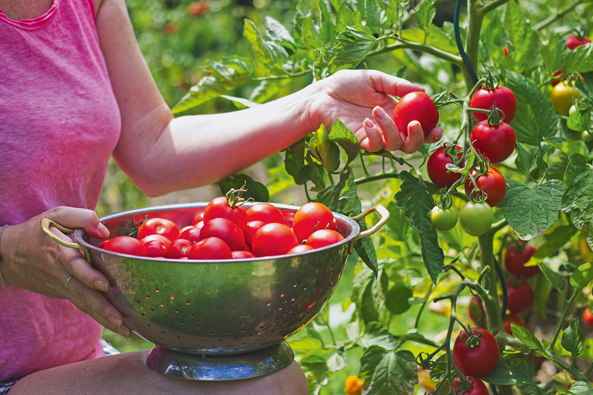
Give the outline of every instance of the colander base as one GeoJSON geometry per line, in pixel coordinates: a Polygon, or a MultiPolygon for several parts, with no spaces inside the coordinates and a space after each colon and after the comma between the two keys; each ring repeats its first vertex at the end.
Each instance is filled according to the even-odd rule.
{"type": "Polygon", "coordinates": [[[294,354],[287,342],[283,341],[279,344],[256,352],[228,356],[201,356],[182,353],[170,350],[161,346],[155,345],[147,357],[147,365],[156,372],[172,377],[190,380],[213,381],[223,381],[244,379],[262,376],[276,372],[291,364],[294,359],[294,354]]]}

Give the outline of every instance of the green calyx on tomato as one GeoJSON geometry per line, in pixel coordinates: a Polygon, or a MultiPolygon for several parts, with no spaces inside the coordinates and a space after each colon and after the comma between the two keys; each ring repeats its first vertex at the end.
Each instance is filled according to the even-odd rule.
{"type": "Polygon", "coordinates": [[[487,232],[491,227],[493,220],[493,214],[491,206],[485,202],[475,202],[469,201],[463,205],[459,212],[459,222],[465,232],[473,236],[479,236],[487,232]]]}
{"type": "Polygon", "coordinates": [[[485,376],[491,373],[496,367],[500,359],[500,352],[497,341],[491,333],[485,329],[473,327],[471,339],[479,337],[479,344],[472,344],[475,342],[470,340],[470,336],[464,331],[461,332],[454,342],[453,353],[453,360],[458,369],[466,375],[477,377],[485,376]]]}
{"type": "Polygon", "coordinates": [[[470,175],[474,177],[475,185],[469,177],[466,181],[465,186],[466,195],[473,200],[481,200],[481,195],[486,194],[486,202],[492,207],[494,207],[501,203],[505,196],[507,188],[506,181],[499,171],[492,167],[490,167],[486,173],[475,177],[479,173],[475,170],[471,170],[470,175]]]}

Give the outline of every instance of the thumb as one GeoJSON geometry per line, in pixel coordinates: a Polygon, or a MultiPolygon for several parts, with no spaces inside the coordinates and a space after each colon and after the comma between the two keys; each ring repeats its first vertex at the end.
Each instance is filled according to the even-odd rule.
{"type": "Polygon", "coordinates": [[[110,232],[100,221],[98,216],[93,210],[60,206],[48,211],[44,216],[62,226],[73,229],[78,228],[83,228],[89,236],[102,239],[108,237],[110,232]]]}

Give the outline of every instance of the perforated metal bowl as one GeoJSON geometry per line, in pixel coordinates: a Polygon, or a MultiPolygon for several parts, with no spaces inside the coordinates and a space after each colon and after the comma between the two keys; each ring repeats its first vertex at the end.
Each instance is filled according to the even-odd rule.
{"type": "MultiPolygon", "coordinates": [[[[312,320],[332,294],[342,273],[347,256],[352,250],[354,241],[373,233],[384,224],[390,214],[382,207],[377,205],[359,216],[363,217],[372,211],[378,211],[383,218],[372,228],[362,234],[356,219],[335,213],[338,231],[345,239],[334,245],[299,254],[236,260],[183,260],[139,257],[107,251],[97,247],[102,240],[90,240],[82,228],[74,230],[72,247],[84,250],[92,265],[110,280],[110,291],[105,294],[110,302],[115,305],[125,318],[124,323],[140,336],[156,345],[148,362],[156,370],[176,377],[204,379],[204,365],[199,375],[194,368],[187,370],[188,362],[179,362],[192,355],[203,358],[188,358],[212,368],[212,361],[224,361],[223,366],[234,366],[235,360],[244,359],[262,366],[264,370],[275,369],[270,358],[285,366],[293,360],[292,352],[284,340],[295,333],[312,320]],[[205,360],[210,356],[225,357],[205,360]]],[[[101,221],[111,232],[110,238],[131,233],[141,218],[146,216],[170,219],[181,227],[189,225],[195,216],[204,210],[206,203],[160,206],[123,212],[102,217],[101,221]]],[[[275,204],[283,212],[286,224],[291,225],[294,214],[299,207],[275,204]]],[[[211,372],[205,376],[217,376],[222,371],[219,366],[211,372]]],[[[254,371],[245,376],[229,378],[253,377],[254,371]]],[[[44,228],[54,225],[46,223],[44,228]]]]}

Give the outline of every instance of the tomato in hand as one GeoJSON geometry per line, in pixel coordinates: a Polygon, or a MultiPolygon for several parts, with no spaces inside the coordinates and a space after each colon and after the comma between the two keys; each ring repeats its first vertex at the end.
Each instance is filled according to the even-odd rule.
{"type": "Polygon", "coordinates": [[[583,313],[583,320],[586,326],[593,328],[593,314],[590,309],[591,308],[586,308],[583,313]]]}
{"type": "Polygon", "coordinates": [[[227,197],[223,196],[214,198],[210,201],[204,210],[203,217],[204,223],[215,218],[224,218],[230,220],[242,229],[247,222],[247,217],[246,210],[240,205],[235,205],[231,206],[228,201],[227,197]]]}
{"type": "Polygon", "coordinates": [[[512,331],[512,327],[511,324],[514,323],[523,327],[526,327],[525,321],[520,316],[516,315],[510,315],[503,323],[503,327],[505,332],[511,335],[513,335],[512,331]]]}
{"type": "Polygon", "coordinates": [[[287,255],[301,253],[313,250],[315,249],[309,245],[305,244],[299,244],[287,252],[287,255]]]}
{"type": "Polygon", "coordinates": [[[233,222],[225,218],[214,218],[205,222],[201,230],[199,236],[200,240],[212,237],[216,237],[223,240],[233,251],[238,250],[245,250],[245,238],[241,228],[233,222]]]}
{"type": "Polygon", "coordinates": [[[470,138],[475,149],[490,160],[491,163],[500,163],[507,159],[512,153],[515,148],[516,142],[516,136],[512,127],[507,122],[502,122],[497,126],[491,126],[486,119],[476,124],[472,130],[470,138]]]}
{"type": "Polygon", "coordinates": [[[256,257],[280,255],[284,255],[291,249],[299,244],[292,230],[285,225],[276,223],[269,223],[271,224],[266,224],[257,230],[252,240],[252,252],[256,257]]]}
{"type": "Polygon", "coordinates": [[[316,249],[335,244],[343,240],[344,238],[341,234],[334,230],[328,229],[323,229],[313,232],[308,238],[306,244],[316,249]]]}
{"type": "MultiPolygon", "coordinates": [[[[475,178],[475,182],[480,190],[484,191],[487,195],[486,203],[493,207],[497,206],[504,198],[507,188],[506,181],[499,171],[492,167],[490,167],[487,173],[475,178]]],[[[467,196],[469,197],[472,192],[475,199],[477,196],[474,185],[468,177],[465,184],[465,191],[467,196]]],[[[471,173],[473,177],[477,174],[475,170],[472,170],[471,173]]]]}
{"type": "Polygon", "coordinates": [[[191,241],[184,239],[177,239],[171,243],[166,253],[166,258],[176,259],[180,259],[184,257],[189,257],[189,253],[191,248],[194,243],[191,241]]]}
{"type": "Polygon", "coordinates": [[[247,222],[256,221],[260,221],[264,223],[284,223],[284,217],[281,211],[275,206],[271,204],[267,203],[258,203],[248,208],[246,212],[247,214],[247,222]]]}
{"type": "MultiPolygon", "coordinates": [[[[461,178],[461,174],[448,171],[446,167],[447,164],[453,164],[452,158],[447,154],[444,146],[437,149],[429,158],[427,162],[427,172],[430,179],[438,188],[450,188],[455,182],[461,178]]],[[[455,145],[455,152],[460,151],[457,155],[457,159],[460,160],[463,154],[461,147],[455,145]]]]}
{"type": "Polygon", "coordinates": [[[436,206],[431,210],[430,218],[433,225],[437,230],[446,231],[451,229],[457,224],[458,220],[458,213],[456,209],[452,207],[447,208],[443,208],[436,206]]]}
{"type": "Polygon", "coordinates": [[[399,131],[407,135],[408,124],[413,121],[418,121],[421,125],[423,130],[424,136],[427,136],[431,130],[437,126],[439,119],[439,113],[431,97],[422,92],[415,91],[404,95],[398,102],[394,110],[394,121],[399,131]]]}
{"type": "Polygon", "coordinates": [[[137,237],[140,241],[145,237],[152,234],[158,234],[168,238],[171,242],[178,238],[180,232],[178,226],[172,221],[166,219],[160,218],[150,218],[143,223],[140,227],[138,231],[137,237]]]}
{"type": "MultiPolygon", "coordinates": [[[[484,88],[480,88],[472,97],[470,105],[473,108],[490,110],[493,105],[497,107],[500,111],[499,112],[500,119],[507,123],[510,123],[516,114],[517,104],[515,96],[511,90],[504,86],[499,86],[491,90],[484,88]]],[[[474,118],[478,121],[488,120],[488,113],[473,112],[474,118]]]]}
{"type": "Polygon", "coordinates": [[[559,114],[565,115],[569,115],[569,110],[575,99],[581,97],[578,91],[573,85],[568,82],[561,82],[555,85],[550,95],[550,100],[553,106],[559,114]]]}
{"type": "Polygon", "coordinates": [[[536,252],[536,248],[526,243],[518,243],[520,244],[512,243],[507,249],[504,256],[504,265],[508,273],[518,278],[520,277],[527,278],[535,276],[540,270],[538,266],[525,266],[536,252]]]}
{"type": "Polygon", "coordinates": [[[140,240],[146,249],[148,257],[164,257],[171,242],[170,240],[163,236],[156,234],[146,236],[146,237],[140,240]]]}
{"type": "Polygon", "coordinates": [[[585,36],[583,37],[579,37],[575,35],[571,35],[565,38],[565,39],[567,43],[567,47],[570,51],[578,47],[586,44],[591,42],[590,38],[585,36]]]}
{"type": "Polygon", "coordinates": [[[141,241],[136,238],[129,236],[117,236],[112,239],[106,240],[100,243],[98,247],[110,251],[125,254],[139,256],[147,256],[147,252],[144,246],[141,241]]]}
{"type": "Polygon", "coordinates": [[[199,241],[191,246],[189,254],[189,259],[207,260],[232,259],[232,253],[230,247],[221,239],[215,237],[211,237],[199,241]]]}
{"type": "Polygon", "coordinates": [[[533,305],[535,297],[533,291],[527,282],[524,281],[519,284],[520,285],[514,286],[507,281],[507,292],[508,296],[507,301],[507,309],[513,314],[522,314],[527,312],[533,305]]]}
{"type": "Polygon", "coordinates": [[[481,203],[469,201],[462,206],[459,213],[459,221],[461,226],[465,232],[473,236],[479,236],[487,232],[492,224],[493,218],[493,214],[492,209],[488,203],[483,202],[481,203]]]}
{"type": "Polygon", "coordinates": [[[480,377],[490,374],[496,367],[500,359],[500,351],[496,340],[492,334],[485,329],[474,327],[471,332],[478,337],[481,333],[480,344],[476,345],[465,343],[469,338],[468,334],[463,329],[455,341],[453,349],[453,359],[455,364],[462,373],[469,376],[480,377]]]}
{"type": "Polygon", "coordinates": [[[293,219],[293,232],[299,242],[306,240],[315,230],[328,229],[336,230],[336,224],[334,216],[327,206],[317,202],[309,202],[299,208],[296,212],[293,219]]]}
{"type": "MultiPolygon", "coordinates": [[[[487,388],[483,381],[477,378],[469,376],[465,376],[471,387],[470,389],[458,394],[459,395],[490,395],[487,388]]],[[[461,388],[463,384],[460,378],[456,378],[453,382],[454,389],[461,388]]]]}

